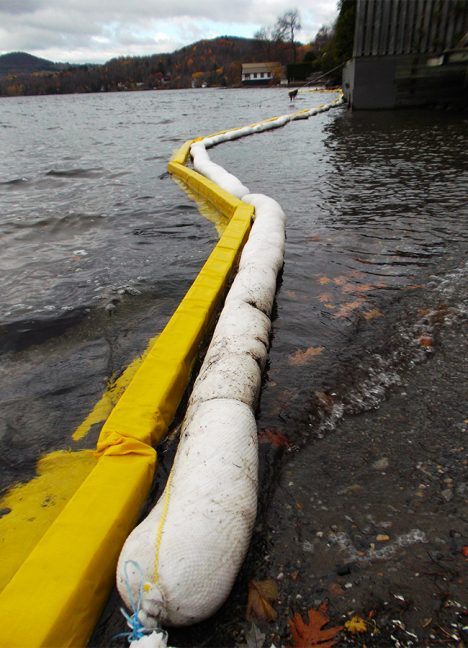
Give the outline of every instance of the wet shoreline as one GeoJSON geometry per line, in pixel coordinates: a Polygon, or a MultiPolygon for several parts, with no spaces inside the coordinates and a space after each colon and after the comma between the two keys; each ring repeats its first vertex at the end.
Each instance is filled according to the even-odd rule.
{"type": "MultiPolygon", "coordinates": [[[[260,428],[260,510],[249,553],[229,600],[213,618],[187,629],[170,629],[169,644],[182,647],[217,646],[224,648],[245,645],[251,623],[245,619],[249,581],[275,580],[280,595],[274,605],[278,615],[276,622],[255,621],[266,646],[288,646],[291,642],[287,621],[297,611],[305,618],[308,609],[328,600],[331,625],[342,625],[356,613],[368,622],[367,633],[357,636],[341,632],[336,646],[406,646],[429,645],[443,640],[447,646],[460,644],[446,635],[462,637],[465,584],[462,577],[466,566],[462,548],[466,542],[466,415],[463,410],[465,379],[461,360],[465,351],[467,311],[463,286],[467,269],[463,264],[453,269],[448,266],[437,277],[428,275],[418,288],[387,301],[386,320],[372,330],[372,341],[365,333],[367,358],[346,375],[330,377],[331,392],[314,395],[300,415],[285,416],[276,429],[260,428]],[[375,378],[375,360],[395,377],[385,384],[375,378]],[[333,414],[333,400],[343,402],[339,417],[333,414]],[[358,399],[367,392],[367,405],[358,399]]],[[[115,591],[89,646],[124,646],[126,642],[111,640],[123,626],[115,591]]],[[[173,439],[161,453],[160,491],[176,445],[173,439]]]]}

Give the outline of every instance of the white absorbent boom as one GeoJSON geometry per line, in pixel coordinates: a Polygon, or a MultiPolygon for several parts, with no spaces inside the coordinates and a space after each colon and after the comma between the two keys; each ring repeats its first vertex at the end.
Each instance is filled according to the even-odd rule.
{"type": "Polygon", "coordinates": [[[276,288],[276,276],[283,263],[285,216],[277,202],[265,196],[248,194],[242,199],[255,207],[256,215],[249,240],[244,249],[237,274],[227,298],[190,398],[174,463],[164,493],[146,519],[131,533],[122,550],[117,571],[117,585],[123,599],[130,608],[129,587],[134,599],[138,599],[143,574],[144,580],[139,620],[148,630],[164,625],[185,625],[198,622],[212,615],[228,596],[247,551],[256,515],[258,462],[257,433],[254,411],[261,384],[262,371],[268,352],[271,310],[276,288]],[[139,569],[130,561],[138,562],[139,569]]]}

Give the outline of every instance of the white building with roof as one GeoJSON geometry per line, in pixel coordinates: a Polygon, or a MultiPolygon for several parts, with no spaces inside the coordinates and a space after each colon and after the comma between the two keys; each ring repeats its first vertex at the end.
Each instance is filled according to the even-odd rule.
{"type": "Polygon", "coordinates": [[[262,63],[246,63],[242,64],[242,84],[247,85],[262,85],[270,83],[276,79],[280,82],[280,78],[284,76],[284,67],[278,62],[264,62],[262,63]]]}

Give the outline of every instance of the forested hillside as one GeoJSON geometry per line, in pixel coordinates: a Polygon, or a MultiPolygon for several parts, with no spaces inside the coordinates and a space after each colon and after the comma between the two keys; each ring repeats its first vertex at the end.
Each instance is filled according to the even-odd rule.
{"type": "Polygon", "coordinates": [[[288,61],[288,49],[285,43],[271,43],[267,45],[259,40],[225,36],[210,40],[203,40],[169,54],[160,54],[142,57],[121,57],[113,59],[102,65],[72,65],[56,64],[24,54],[20,55],[44,62],[44,66],[37,64],[30,73],[24,71],[16,65],[7,67],[12,55],[0,56],[0,67],[4,72],[0,79],[0,94],[4,96],[131,90],[141,90],[159,88],[185,88],[205,84],[209,86],[234,86],[240,84],[242,63],[275,60],[285,63],[288,61]]]}

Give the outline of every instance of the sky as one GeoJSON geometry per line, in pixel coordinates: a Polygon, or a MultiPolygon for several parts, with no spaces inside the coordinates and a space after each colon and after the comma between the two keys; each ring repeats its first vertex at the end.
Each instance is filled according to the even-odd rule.
{"type": "Polygon", "coordinates": [[[197,41],[224,35],[252,37],[259,28],[273,25],[279,15],[291,9],[298,9],[301,19],[302,29],[297,35],[298,40],[305,43],[311,41],[322,24],[330,25],[336,16],[337,0],[308,0],[296,3],[286,0],[0,0],[0,54],[15,51],[22,51],[57,62],[84,63],[102,63],[116,56],[140,56],[173,51],[197,41]]]}

